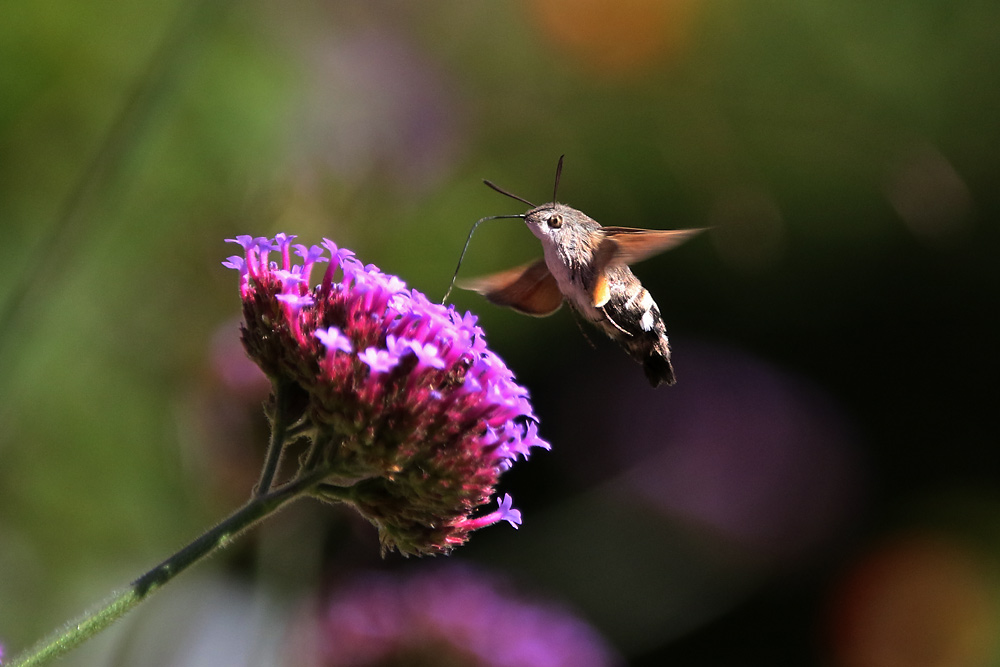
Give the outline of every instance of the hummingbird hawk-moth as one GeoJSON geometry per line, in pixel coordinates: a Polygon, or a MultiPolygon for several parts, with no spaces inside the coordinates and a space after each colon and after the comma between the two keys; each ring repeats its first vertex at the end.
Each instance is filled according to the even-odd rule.
{"type": "Polygon", "coordinates": [[[603,226],[582,212],[555,201],[563,162],[561,156],[557,166],[553,201],[538,206],[487,181],[486,186],[532,207],[525,214],[492,216],[477,221],[469,235],[484,221],[497,218],[522,218],[529,229],[541,242],[544,256],[537,261],[487,276],[459,282],[458,287],[478,292],[491,302],[529,315],[541,317],[553,314],[565,300],[579,314],[619,344],[633,359],[642,364],[647,378],[653,387],[674,384],[675,378],[670,359],[670,348],[660,310],[650,294],[631,271],[629,265],[673,248],[702,229],[656,230],[603,226]]]}

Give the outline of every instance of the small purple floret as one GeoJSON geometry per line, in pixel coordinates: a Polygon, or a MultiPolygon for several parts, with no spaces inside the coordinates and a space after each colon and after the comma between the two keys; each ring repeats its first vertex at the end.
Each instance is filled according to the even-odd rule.
{"type": "Polygon", "coordinates": [[[368,365],[372,374],[387,373],[399,363],[399,359],[390,354],[387,350],[380,350],[372,347],[371,346],[358,354],[359,360],[368,365]]]}
{"type": "Polygon", "coordinates": [[[512,507],[513,500],[509,494],[504,494],[503,499],[498,501],[499,507],[497,511],[498,515],[498,521],[504,520],[509,522],[516,530],[521,523],[521,511],[512,507]]]}
{"type": "Polygon", "coordinates": [[[438,348],[432,344],[422,344],[412,340],[409,345],[410,350],[417,356],[418,361],[417,368],[423,368],[427,367],[440,369],[445,367],[445,361],[438,356],[438,348]]]}
{"type": "Polygon", "coordinates": [[[246,265],[244,258],[239,256],[230,256],[227,260],[222,262],[222,265],[227,268],[234,269],[242,273],[245,271],[246,265]]]}
{"type": "Polygon", "coordinates": [[[278,294],[275,298],[279,301],[290,307],[294,312],[302,308],[313,305],[315,302],[314,298],[308,295],[288,294],[278,294]]]}
{"type": "Polygon", "coordinates": [[[349,353],[352,351],[352,345],[349,337],[345,335],[336,326],[332,326],[325,330],[317,330],[315,333],[316,337],[320,340],[330,353],[338,351],[349,353]]]}

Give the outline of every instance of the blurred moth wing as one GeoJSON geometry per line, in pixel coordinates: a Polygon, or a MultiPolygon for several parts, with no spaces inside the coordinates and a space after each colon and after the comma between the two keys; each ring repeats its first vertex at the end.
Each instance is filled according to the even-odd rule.
{"type": "Polygon", "coordinates": [[[607,281],[607,270],[616,266],[628,266],[671,249],[682,243],[695,234],[700,233],[704,229],[660,230],[608,226],[599,229],[603,237],[594,255],[593,267],[596,278],[591,294],[593,307],[603,307],[610,298],[610,291],[607,281]]]}
{"type": "Polygon", "coordinates": [[[617,265],[630,265],[674,248],[705,229],[656,230],[622,227],[604,226],[599,229],[604,238],[599,245],[595,262],[597,270],[617,265]]]}
{"type": "Polygon", "coordinates": [[[480,293],[489,301],[494,304],[511,308],[522,313],[538,317],[548,316],[558,310],[564,298],[554,277],[547,267],[544,259],[540,259],[535,262],[485,276],[456,283],[460,288],[480,293]]]}

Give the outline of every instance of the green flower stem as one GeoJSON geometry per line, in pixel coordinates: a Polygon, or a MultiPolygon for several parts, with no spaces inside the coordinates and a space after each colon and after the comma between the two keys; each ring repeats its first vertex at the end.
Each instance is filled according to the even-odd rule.
{"type": "Polygon", "coordinates": [[[82,615],[20,655],[15,656],[5,667],[24,667],[42,664],[48,660],[64,654],[107,627],[191,565],[227,545],[239,535],[289,502],[308,494],[321,480],[326,470],[300,477],[267,494],[254,496],[248,503],[217,525],[135,580],[129,587],[118,592],[100,606],[82,615]]]}
{"type": "Polygon", "coordinates": [[[282,380],[273,380],[272,384],[274,399],[274,415],[270,440],[260,478],[254,494],[259,497],[267,494],[276,475],[284,448],[288,425],[286,418],[289,406],[291,390],[290,383],[282,380]]]}

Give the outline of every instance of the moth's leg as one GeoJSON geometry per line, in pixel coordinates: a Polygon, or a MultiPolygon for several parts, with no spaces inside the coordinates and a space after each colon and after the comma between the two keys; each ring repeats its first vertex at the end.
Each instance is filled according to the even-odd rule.
{"type": "Polygon", "coordinates": [[[617,323],[611,317],[606,308],[606,306],[601,306],[600,309],[603,314],[608,321],[616,328],[624,334],[632,338],[633,334],[623,328],[617,323]]]}

